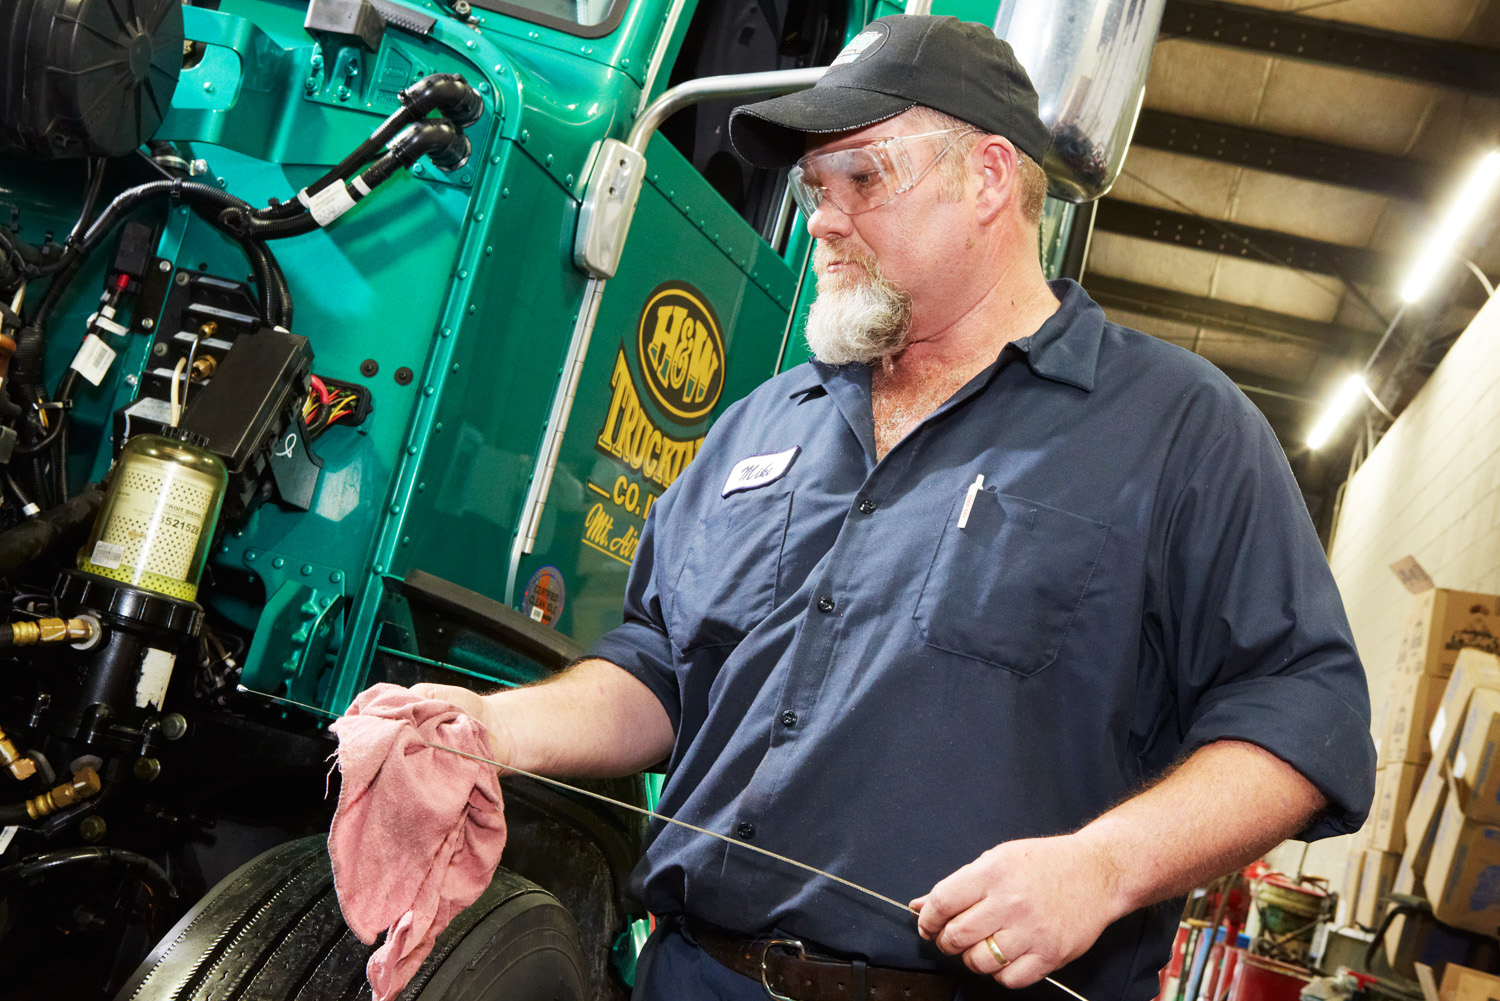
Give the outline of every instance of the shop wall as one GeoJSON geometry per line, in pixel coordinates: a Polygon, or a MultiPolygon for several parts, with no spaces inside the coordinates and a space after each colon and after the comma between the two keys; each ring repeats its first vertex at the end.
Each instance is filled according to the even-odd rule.
{"type": "MultiPolygon", "coordinates": [[[[1335,529],[1330,560],[1367,673],[1377,734],[1390,689],[1398,632],[1412,596],[1390,570],[1390,564],[1413,555],[1440,587],[1500,594],[1500,297],[1494,297],[1459,339],[1424,388],[1401,415],[1348,484],[1335,529]]],[[[1353,838],[1344,837],[1317,843],[1308,848],[1304,871],[1341,882],[1353,838]]],[[[1304,846],[1288,843],[1272,854],[1272,865],[1294,873],[1304,846]]]]}

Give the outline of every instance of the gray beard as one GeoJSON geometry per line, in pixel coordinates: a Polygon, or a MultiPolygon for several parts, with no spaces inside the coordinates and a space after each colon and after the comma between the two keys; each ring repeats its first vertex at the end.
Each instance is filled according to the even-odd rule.
{"type": "Polygon", "coordinates": [[[855,363],[872,364],[897,353],[904,347],[912,312],[910,296],[883,277],[873,259],[860,255],[865,274],[858,278],[839,277],[830,281],[820,266],[836,258],[821,242],[815,247],[814,262],[819,294],[810,308],[805,334],[810,350],[817,360],[830,365],[855,363]]]}

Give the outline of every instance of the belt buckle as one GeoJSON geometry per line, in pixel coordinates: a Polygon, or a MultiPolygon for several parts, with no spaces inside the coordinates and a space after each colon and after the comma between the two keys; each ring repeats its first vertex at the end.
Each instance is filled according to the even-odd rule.
{"type": "Polygon", "coordinates": [[[796,950],[799,959],[805,957],[805,946],[800,940],[787,938],[769,939],[762,948],[761,961],[761,980],[768,997],[777,1001],[796,1001],[798,1000],[778,993],[770,986],[768,977],[767,954],[772,947],[781,946],[796,950]]]}

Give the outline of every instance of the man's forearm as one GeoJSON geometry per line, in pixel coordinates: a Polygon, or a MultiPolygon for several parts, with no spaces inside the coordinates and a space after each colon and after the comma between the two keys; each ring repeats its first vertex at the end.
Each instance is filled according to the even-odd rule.
{"type": "Polygon", "coordinates": [[[555,776],[612,776],[629,774],[664,760],[673,745],[674,733],[668,715],[655,695],[642,683],[618,666],[600,659],[588,659],[543,683],[480,697],[464,689],[433,685],[412,686],[419,694],[452,702],[480,720],[489,732],[491,743],[499,759],[531,772],[555,776]]]}
{"type": "Polygon", "coordinates": [[[1256,745],[1224,740],[1201,748],[1161,781],[1099,817],[1076,834],[1097,848],[1109,871],[1119,917],[1147,905],[1179,895],[1249,863],[1301,829],[1327,804],[1321,793],[1290,765],[1256,745]]]}

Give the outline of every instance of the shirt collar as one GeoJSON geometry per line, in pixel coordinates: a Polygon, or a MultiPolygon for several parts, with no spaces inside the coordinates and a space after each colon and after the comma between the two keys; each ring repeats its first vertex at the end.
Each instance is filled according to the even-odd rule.
{"type": "MultiPolygon", "coordinates": [[[[1030,369],[1038,376],[1091,392],[1094,386],[1105,321],[1104,312],[1077,283],[1068,278],[1048,283],[1060,306],[1035,333],[1011,342],[1006,347],[1023,353],[1030,369]]],[[[869,367],[856,364],[834,366],[812,360],[807,377],[796,383],[788,397],[809,397],[818,390],[826,391],[831,383],[851,380],[869,394],[869,367]]]]}
{"type": "Polygon", "coordinates": [[[1094,386],[1105,320],[1103,311],[1076,282],[1069,279],[1059,279],[1048,284],[1059,303],[1059,308],[1035,333],[1012,342],[1008,346],[1023,353],[1031,370],[1039,376],[1091,392],[1094,386]]]}

